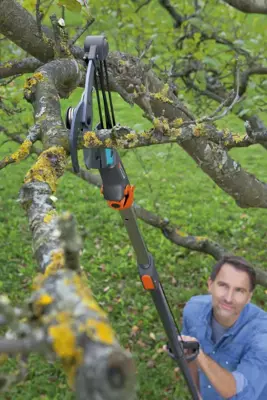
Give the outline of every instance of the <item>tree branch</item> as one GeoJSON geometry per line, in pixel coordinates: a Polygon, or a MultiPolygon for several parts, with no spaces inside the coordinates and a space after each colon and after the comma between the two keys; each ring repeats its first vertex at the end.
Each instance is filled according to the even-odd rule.
{"type": "MultiPolygon", "coordinates": [[[[231,158],[224,146],[210,141],[204,137],[210,134],[207,132],[217,131],[213,125],[209,126],[205,125],[205,132],[203,138],[200,126],[198,138],[189,138],[180,143],[181,147],[192,157],[205,173],[209,175],[213,181],[234,199],[240,207],[252,207],[267,208],[267,185],[261,182],[253,175],[242,169],[240,165],[231,158]]],[[[112,53],[109,58],[112,71],[113,77],[125,90],[130,91],[136,90],[135,103],[139,105],[147,114],[152,114],[156,118],[162,117],[162,111],[164,108],[164,117],[168,124],[174,123],[177,118],[183,122],[187,122],[189,119],[187,113],[182,111],[178,100],[175,95],[165,88],[163,83],[161,83],[151,70],[147,72],[144,66],[133,57],[120,53],[112,53]],[[148,95],[147,90],[153,93],[152,97],[148,95]],[[125,61],[119,65],[118,59],[125,61]],[[142,85],[146,87],[147,91],[141,89],[142,85]]],[[[193,122],[196,119],[190,115],[193,122]]],[[[196,125],[195,130],[199,129],[196,125]]]]}
{"type": "Polygon", "coordinates": [[[182,24],[184,21],[184,17],[177,12],[174,6],[172,6],[169,0],[159,0],[160,5],[167,10],[167,11],[174,20],[175,22],[174,28],[180,28],[182,24]]]}
{"type": "Polygon", "coordinates": [[[74,36],[70,41],[69,43],[70,45],[74,45],[76,42],[90,26],[95,22],[95,17],[94,19],[93,17],[89,19],[83,27],[79,28],[75,35],[74,36]]]}
{"type": "Polygon", "coordinates": [[[9,39],[30,54],[43,62],[50,60],[54,58],[54,52],[52,42],[52,35],[50,30],[42,26],[42,31],[48,40],[43,41],[39,34],[36,22],[32,15],[15,0],[0,0],[0,32],[9,39]]]}
{"type": "Polygon", "coordinates": [[[42,13],[40,11],[40,1],[42,0],[36,0],[36,22],[39,35],[40,38],[42,38],[42,28],[41,24],[42,18],[42,13]]]}
{"type": "Polygon", "coordinates": [[[267,6],[265,0],[222,0],[226,3],[242,12],[246,13],[250,13],[267,14],[267,6]]]}
{"type": "Polygon", "coordinates": [[[0,64],[0,79],[10,77],[10,76],[33,72],[42,65],[42,62],[33,57],[29,57],[22,60],[12,60],[5,63],[0,64]]]}
{"type": "Polygon", "coordinates": [[[0,160],[0,170],[8,165],[12,163],[17,163],[27,158],[29,155],[31,151],[32,146],[36,141],[40,139],[40,130],[39,126],[35,125],[32,129],[30,129],[29,133],[17,151],[15,152],[10,156],[6,157],[2,160],[0,160]]]}

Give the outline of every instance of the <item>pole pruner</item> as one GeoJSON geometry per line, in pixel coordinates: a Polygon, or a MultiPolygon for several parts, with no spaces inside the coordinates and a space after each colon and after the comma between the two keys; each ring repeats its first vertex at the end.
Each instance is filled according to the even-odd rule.
{"type": "MultiPolygon", "coordinates": [[[[123,221],[136,255],[139,273],[144,289],[150,293],[165,330],[168,339],[169,355],[176,361],[182,372],[193,400],[199,400],[198,392],[191,375],[188,363],[197,357],[199,350],[199,343],[180,340],[181,335],[169,305],[157,272],[152,254],[148,250],[139,230],[133,205],[135,188],[130,183],[119,155],[115,149],[107,148],[83,148],[84,160],[87,169],[98,169],[102,180],[101,192],[108,205],[119,212],[123,221]],[[192,350],[190,355],[185,354],[184,349],[192,350]]],[[[80,101],[76,108],[71,107],[67,110],[66,125],[69,130],[70,153],[74,172],[79,173],[79,166],[77,148],[78,143],[85,133],[92,130],[93,116],[92,97],[93,87],[95,90],[99,114],[99,122],[96,129],[110,129],[116,125],[109,84],[106,60],[108,55],[108,42],[104,36],[87,36],[84,45],[84,59],[87,65],[87,69],[84,92],[80,101]],[[101,109],[104,108],[104,117],[101,109]]]]}

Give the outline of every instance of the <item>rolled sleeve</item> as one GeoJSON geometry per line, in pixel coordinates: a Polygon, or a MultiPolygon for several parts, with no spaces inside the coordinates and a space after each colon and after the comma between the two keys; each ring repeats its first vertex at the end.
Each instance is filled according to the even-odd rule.
{"type": "Polygon", "coordinates": [[[247,385],[248,384],[247,380],[243,374],[237,371],[234,371],[233,374],[234,377],[236,382],[236,390],[237,394],[244,390],[244,389],[247,385]]]}
{"type": "Polygon", "coordinates": [[[256,400],[261,397],[263,390],[267,385],[267,332],[256,335],[251,339],[251,343],[248,350],[237,367],[233,374],[236,380],[236,376],[240,378],[240,374],[243,375],[245,384],[242,390],[238,391],[239,387],[237,382],[237,394],[229,399],[234,400],[256,400]]]}

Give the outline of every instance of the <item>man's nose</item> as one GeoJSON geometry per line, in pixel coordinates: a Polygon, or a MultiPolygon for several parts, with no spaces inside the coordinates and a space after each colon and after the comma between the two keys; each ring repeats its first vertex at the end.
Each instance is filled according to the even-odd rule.
{"type": "Polygon", "coordinates": [[[226,302],[231,303],[232,301],[233,296],[233,292],[232,290],[228,290],[225,296],[225,301],[228,301],[226,302]]]}

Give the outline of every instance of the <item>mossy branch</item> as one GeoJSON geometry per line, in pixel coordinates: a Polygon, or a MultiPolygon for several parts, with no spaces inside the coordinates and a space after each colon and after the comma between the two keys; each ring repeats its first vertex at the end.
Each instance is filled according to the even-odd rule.
{"type": "Polygon", "coordinates": [[[60,360],[67,375],[69,384],[76,393],[77,400],[98,396],[104,400],[114,399],[122,400],[135,399],[135,370],[131,356],[119,346],[115,334],[108,321],[106,313],[99,307],[88,287],[87,277],[81,273],[77,253],[80,247],[80,240],[75,228],[74,218],[69,214],[65,214],[58,218],[54,228],[59,241],[59,247],[50,253],[50,262],[45,269],[44,274],[38,274],[33,283],[33,292],[27,303],[28,314],[21,322],[18,313],[10,312],[10,303],[5,300],[0,301],[0,311],[8,321],[8,315],[13,315],[11,320],[17,320],[15,325],[13,321],[13,330],[9,333],[8,338],[0,340],[0,351],[8,354],[27,354],[35,352],[60,360]],[[78,260],[74,270],[67,267],[73,268],[73,264],[66,263],[68,258],[78,260]],[[21,340],[22,333],[26,338],[21,340]]]}
{"type": "MultiPolygon", "coordinates": [[[[33,144],[39,139],[40,139],[40,128],[38,125],[34,125],[30,130],[26,138],[22,142],[18,150],[17,150],[11,155],[6,157],[2,160],[0,162],[0,169],[2,169],[8,165],[12,163],[18,163],[22,161],[28,157],[31,153],[33,144]]],[[[3,132],[9,136],[5,129],[4,128],[3,132]]]]}

